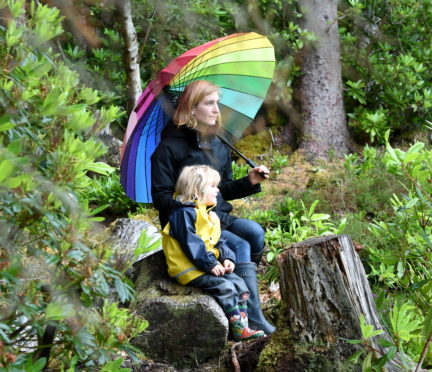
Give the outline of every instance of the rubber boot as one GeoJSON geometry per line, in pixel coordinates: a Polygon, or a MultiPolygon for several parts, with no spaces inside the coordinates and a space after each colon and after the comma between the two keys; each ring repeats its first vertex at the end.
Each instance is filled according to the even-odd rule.
{"type": "Polygon", "coordinates": [[[227,314],[228,316],[230,329],[233,337],[235,341],[240,341],[253,339],[266,336],[262,330],[253,330],[248,327],[248,319],[247,312],[243,311],[240,311],[238,307],[237,307],[231,311],[227,314]]]}
{"type": "Polygon", "coordinates": [[[270,323],[266,320],[262,312],[261,307],[257,282],[256,264],[252,262],[248,263],[240,263],[236,264],[234,272],[244,280],[250,292],[249,300],[248,298],[247,302],[248,316],[249,324],[250,328],[255,329],[263,330],[266,335],[270,335],[274,332],[276,328],[270,323]]]}
{"type": "Polygon", "coordinates": [[[263,250],[261,252],[257,253],[252,253],[251,251],[251,261],[257,265],[258,266],[261,262],[262,257],[265,251],[265,248],[263,248],[263,250]]]}

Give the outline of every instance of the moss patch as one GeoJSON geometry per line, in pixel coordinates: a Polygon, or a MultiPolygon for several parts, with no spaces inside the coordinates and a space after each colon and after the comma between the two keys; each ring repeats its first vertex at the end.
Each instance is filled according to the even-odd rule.
{"type": "Polygon", "coordinates": [[[285,329],[279,327],[277,331],[261,353],[258,365],[256,371],[260,372],[275,371],[296,371],[319,372],[338,371],[342,372],[361,371],[360,367],[349,361],[346,357],[341,355],[344,351],[339,350],[337,345],[330,346],[296,342],[291,338],[289,332],[285,329]]]}
{"type": "Polygon", "coordinates": [[[266,155],[270,152],[271,148],[272,139],[270,133],[267,131],[260,131],[262,132],[252,135],[250,135],[244,138],[237,142],[236,141],[235,147],[246,156],[250,158],[256,158],[260,156],[266,155]]]}

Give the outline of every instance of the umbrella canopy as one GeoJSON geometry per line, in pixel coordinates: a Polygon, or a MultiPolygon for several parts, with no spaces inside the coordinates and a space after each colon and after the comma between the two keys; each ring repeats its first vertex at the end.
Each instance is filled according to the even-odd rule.
{"type": "Polygon", "coordinates": [[[180,96],[185,87],[191,82],[197,80],[207,80],[220,87],[220,108],[224,129],[228,135],[238,139],[254,118],[266,95],[272,79],[275,62],[273,46],[267,38],[255,32],[235,34],[223,37],[193,48],[172,61],[157,75],[156,79],[150,82],[138,100],[137,104],[130,116],[121,151],[121,182],[128,197],[138,202],[151,203],[151,169],[150,158],[160,141],[162,130],[172,117],[174,109],[173,96],[180,96]]]}

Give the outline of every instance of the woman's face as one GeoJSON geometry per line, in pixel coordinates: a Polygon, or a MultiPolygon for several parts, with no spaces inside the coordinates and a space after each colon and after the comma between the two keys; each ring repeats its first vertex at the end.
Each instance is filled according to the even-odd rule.
{"type": "Polygon", "coordinates": [[[199,124],[212,125],[216,125],[217,116],[219,113],[219,109],[218,105],[219,101],[219,96],[218,92],[214,92],[204,97],[204,99],[198,103],[198,105],[193,109],[192,113],[199,124]]]}

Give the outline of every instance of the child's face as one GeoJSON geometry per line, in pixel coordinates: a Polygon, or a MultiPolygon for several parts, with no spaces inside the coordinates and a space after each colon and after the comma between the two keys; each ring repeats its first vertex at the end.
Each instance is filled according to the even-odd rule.
{"type": "Polygon", "coordinates": [[[212,206],[217,204],[217,196],[219,192],[218,186],[210,185],[206,187],[206,200],[205,202],[206,206],[212,206]]]}

